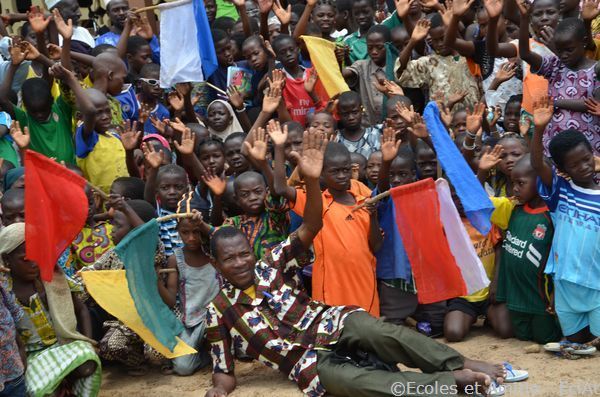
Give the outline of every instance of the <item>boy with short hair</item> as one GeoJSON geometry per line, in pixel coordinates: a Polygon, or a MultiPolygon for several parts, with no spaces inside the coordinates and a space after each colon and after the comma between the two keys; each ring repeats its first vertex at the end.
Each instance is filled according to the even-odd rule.
{"type": "Polygon", "coordinates": [[[282,34],[276,37],[271,44],[277,59],[282,65],[286,76],[285,85],[283,88],[283,97],[287,109],[292,119],[305,127],[308,113],[320,111],[325,107],[328,97],[322,85],[319,81],[314,68],[306,68],[300,65],[298,47],[295,41],[291,36],[282,34]]]}
{"type": "Polygon", "coordinates": [[[531,150],[531,163],[538,176],[538,188],[540,195],[548,206],[555,229],[554,237],[545,272],[552,275],[555,288],[555,308],[562,330],[569,342],[586,343],[600,336],[600,245],[600,228],[597,221],[600,210],[600,186],[595,179],[595,168],[593,151],[589,142],[581,132],[571,129],[561,132],[552,139],[549,146],[551,158],[556,167],[556,171],[545,161],[542,137],[545,128],[550,121],[554,111],[551,99],[546,96],[534,104],[533,110],[535,130],[531,150]],[[558,175],[557,172],[568,175],[570,181],[558,175]]]}
{"type": "Polygon", "coordinates": [[[371,153],[379,150],[381,131],[379,127],[375,125],[368,127],[363,127],[362,122],[363,109],[361,103],[361,99],[359,94],[353,91],[343,92],[339,97],[338,111],[343,128],[339,129],[337,133],[336,141],[343,144],[349,151],[361,154],[367,158],[370,158],[371,153]]]}
{"type": "Polygon", "coordinates": [[[159,81],[160,77],[160,65],[151,63],[142,66],[139,77],[138,111],[134,118],[143,123],[144,135],[153,134],[158,134],[159,132],[151,122],[151,118],[155,118],[159,120],[169,119],[171,115],[169,111],[161,101],[164,93],[159,81]],[[147,111],[147,114],[142,115],[142,110],[147,111]]]}
{"type": "Polygon", "coordinates": [[[223,144],[225,158],[232,176],[235,177],[240,175],[251,169],[249,161],[242,152],[243,143],[246,137],[246,134],[242,132],[235,132],[226,138],[223,144]]]}
{"type": "MultiPolygon", "coordinates": [[[[374,253],[378,251],[383,241],[376,214],[371,208],[353,211],[354,206],[369,198],[354,193],[351,189],[351,166],[350,153],[343,144],[332,142],[326,147],[322,175],[322,181],[326,188],[323,194],[323,228],[314,241],[315,260],[312,276],[312,295],[314,299],[330,304],[348,304],[360,306],[375,316],[379,316],[379,302],[375,272],[376,263],[374,253]],[[342,267],[339,262],[341,257],[346,258],[342,267]]],[[[274,184],[275,192],[290,201],[295,212],[302,216],[305,208],[307,197],[306,191],[301,188],[288,187],[285,178],[284,159],[285,131],[274,131],[269,135],[275,146],[275,169],[274,184]]],[[[365,192],[371,192],[363,185],[365,192]]],[[[313,136],[305,134],[305,139],[313,136]]],[[[361,185],[359,181],[352,182],[361,185]]]]}

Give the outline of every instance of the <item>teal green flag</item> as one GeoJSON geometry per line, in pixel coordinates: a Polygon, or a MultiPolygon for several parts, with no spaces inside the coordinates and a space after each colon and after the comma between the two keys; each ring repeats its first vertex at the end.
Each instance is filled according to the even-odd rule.
{"type": "Polygon", "coordinates": [[[146,327],[153,333],[157,340],[172,352],[177,343],[175,337],[183,331],[183,325],[163,301],[159,293],[157,285],[158,280],[154,265],[156,252],[159,239],[159,227],[156,219],[152,220],[134,229],[116,246],[115,251],[125,265],[126,275],[129,290],[134,302],[137,311],[146,327]]]}

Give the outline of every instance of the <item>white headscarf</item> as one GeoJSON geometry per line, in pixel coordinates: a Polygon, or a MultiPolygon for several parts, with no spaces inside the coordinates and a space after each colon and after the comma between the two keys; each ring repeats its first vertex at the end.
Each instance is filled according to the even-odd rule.
{"type": "Polygon", "coordinates": [[[224,141],[228,136],[235,132],[244,132],[244,131],[236,116],[235,112],[232,106],[226,101],[218,99],[211,102],[207,108],[207,113],[212,105],[218,102],[223,103],[232,117],[231,123],[223,131],[219,132],[215,130],[207,124],[207,127],[211,136],[214,136],[224,141]]]}
{"type": "Polygon", "coordinates": [[[5,227],[0,231],[0,266],[6,267],[2,258],[2,254],[9,254],[25,242],[25,223],[21,222],[17,222],[5,227]]]}

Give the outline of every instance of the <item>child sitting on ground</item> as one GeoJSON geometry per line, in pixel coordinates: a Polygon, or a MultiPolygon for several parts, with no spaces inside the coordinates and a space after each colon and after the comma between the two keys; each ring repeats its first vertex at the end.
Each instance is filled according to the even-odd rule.
{"type": "Polygon", "coordinates": [[[60,269],[54,272],[52,282],[42,283],[38,266],[25,258],[25,223],[14,223],[0,231],[0,240],[2,244],[0,264],[9,267],[12,281],[12,290],[25,313],[19,325],[19,336],[22,340],[27,354],[27,374],[25,382],[28,395],[43,396],[56,392],[84,396],[96,396],[99,392],[101,380],[101,367],[100,360],[94,349],[89,314],[85,305],[72,295],[72,300],[62,298],[70,292],[67,282],[60,269]],[[65,324],[77,324],[77,328],[71,328],[65,324]]]}
{"type": "Polygon", "coordinates": [[[185,329],[179,336],[185,343],[196,349],[198,353],[183,356],[172,359],[173,371],[180,376],[191,375],[198,369],[210,364],[210,358],[207,351],[202,346],[205,334],[205,308],[219,291],[216,272],[210,262],[210,257],[206,253],[203,247],[203,235],[207,225],[203,224],[201,213],[191,207],[191,195],[186,195],[178,206],[177,213],[194,213],[192,218],[182,218],[178,220],[177,230],[184,244],[182,248],[175,248],[174,255],[169,258],[167,267],[177,269],[177,282],[176,287],[169,290],[170,302],[177,301],[185,329]]]}
{"type": "Polygon", "coordinates": [[[595,180],[595,167],[593,150],[589,142],[581,132],[571,129],[563,131],[554,137],[550,143],[549,149],[556,171],[546,161],[543,154],[543,133],[553,114],[554,109],[551,101],[547,96],[534,105],[534,118],[535,130],[532,142],[531,163],[538,176],[538,192],[548,206],[555,231],[545,273],[552,275],[555,289],[555,308],[562,330],[568,341],[578,343],[586,343],[600,336],[600,248],[600,229],[596,223],[597,215],[600,210],[600,186],[595,180]],[[558,172],[565,174],[570,180],[556,174],[558,172]]]}

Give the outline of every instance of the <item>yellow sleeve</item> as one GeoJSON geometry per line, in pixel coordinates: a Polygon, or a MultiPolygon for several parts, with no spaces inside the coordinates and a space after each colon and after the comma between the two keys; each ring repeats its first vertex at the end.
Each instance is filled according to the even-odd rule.
{"type": "Polygon", "coordinates": [[[506,197],[489,197],[495,208],[491,216],[491,222],[496,225],[503,230],[507,229],[509,220],[511,216],[513,210],[516,204],[515,202],[506,197]]]}

